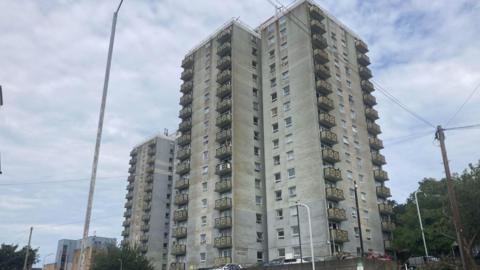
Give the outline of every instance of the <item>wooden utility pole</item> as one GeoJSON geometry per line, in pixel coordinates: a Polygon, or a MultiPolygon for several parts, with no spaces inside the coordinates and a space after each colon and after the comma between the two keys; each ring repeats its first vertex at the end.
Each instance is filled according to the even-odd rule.
{"type": "Polygon", "coordinates": [[[29,254],[31,244],[31,240],[33,229],[33,227],[31,227],[30,230],[28,243],[25,255],[24,263],[23,268],[23,270],[27,270],[27,265],[29,254]]]}
{"type": "Polygon", "coordinates": [[[452,179],[445,145],[445,140],[444,129],[439,125],[437,127],[436,138],[440,143],[442,157],[446,176],[447,187],[448,191],[448,195],[451,207],[452,213],[452,217],[455,229],[457,241],[459,247],[462,266],[463,269],[468,269],[465,259],[465,254],[463,236],[463,226],[461,222],[459,211],[452,179]]]}

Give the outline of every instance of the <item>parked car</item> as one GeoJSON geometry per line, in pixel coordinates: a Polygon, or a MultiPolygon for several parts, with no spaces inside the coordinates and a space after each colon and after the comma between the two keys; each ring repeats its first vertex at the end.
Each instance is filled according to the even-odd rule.
{"type": "Polygon", "coordinates": [[[241,265],[232,263],[228,263],[230,264],[227,264],[218,268],[213,269],[215,270],[233,270],[242,269],[243,267],[241,265]]]}

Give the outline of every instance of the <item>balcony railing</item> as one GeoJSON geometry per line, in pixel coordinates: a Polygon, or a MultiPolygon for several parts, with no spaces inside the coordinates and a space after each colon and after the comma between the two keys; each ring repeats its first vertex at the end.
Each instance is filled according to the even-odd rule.
{"type": "Polygon", "coordinates": [[[141,231],[144,232],[148,232],[150,229],[150,225],[148,224],[145,224],[141,225],[141,231]]]}
{"type": "Polygon", "coordinates": [[[374,152],[372,152],[372,160],[373,164],[374,164],[378,166],[380,166],[386,164],[385,158],[382,154],[374,152]]]}
{"type": "Polygon", "coordinates": [[[368,56],[362,53],[358,53],[360,54],[357,54],[357,60],[360,65],[367,66],[370,64],[370,60],[368,56]]]}
{"type": "Polygon", "coordinates": [[[226,180],[221,180],[215,183],[215,191],[219,193],[223,193],[231,190],[232,186],[231,178],[226,180]]]}
{"type": "Polygon", "coordinates": [[[231,94],[231,85],[229,84],[225,84],[217,88],[217,94],[216,92],[217,97],[222,98],[226,96],[231,94]]]}
{"type": "Polygon", "coordinates": [[[215,201],[215,209],[218,210],[223,210],[230,209],[232,206],[232,199],[227,197],[226,197],[219,199],[215,201]]]}
{"type": "Polygon", "coordinates": [[[377,206],[379,207],[379,212],[382,214],[393,214],[393,206],[391,204],[385,203],[381,203],[377,206]]]}
{"type": "Polygon", "coordinates": [[[217,74],[217,83],[222,84],[223,84],[231,79],[231,71],[229,70],[225,70],[217,74]]]}
{"type": "Polygon", "coordinates": [[[224,217],[216,218],[215,221],[215,228],[220,229],[230,228],[232,225],[232,218],[230,216],[226,216],[224,217]]]}
{"type": "Polygon", "coordinates": [[[325,80],[331,77],[330,70],[327,66],[319,64],[316,64],[314,70],[315,68],[315,74],[320,78],[324,80],[325,80]]]}
{"type": "Polygon", "coordinates": [[[151,215],[149,214],[145,214],[142,216],[142,220],[146,222],[149,222],[151,217],[151,215]]]}
{"type": "Polygon", "coordinates": [[[372,76],[372,74],[369,68],[361,66],[359,68],[359,74],[362,79],[370,79],[372,76]]]}
{"type": "Polygon", "coordinates": [[[343,190],[339,189],[340,188],[331,187],[327,187],[326,190],[326,195],[327,199],[334,201],[341,201],[345,199],[344,196],[343,190]]]}
{"type": "Polygon", "coordinates": [[[377,120],[379,117],[378,113],[375,109],[371,108],[366,108],[365,110],[365,114],[367,118],[373,121],[377,120]]]}
{"type": "Polygon", "coordinates": [[[190,94],[184,94],[180,99],[180,105],[185,106],[189,104],[193,101],[193,96],[190,94]]]}
{"type": "Polygon", "coordinates": [[[230,39],[232,32],[233,31],[229,28],[227,29],[226,29],[219,33],[217,37],[217,41],[221,43],[222,42],[224,42],[230,39]]]}
{"type": "Polygon", "coordinates": [[[193,76],[193,69],[185,69],[181,74],[181,79],[185,81],[186,81],[190,80],[193,76]]]}
{"type": "Polygon", "coordinates": [[[177,227],[172,229],[172,236],[176,238],[183,238],[187,236],[187,228],[185,227],[177,227]]]}
{"type": "Polygon", "coordinates": [[[121,235],[124,237],[128,237],[129,235],[129,231],[127,230],[123,230],[125,231],[122,231],[121,235]]]}
{"type": "Polygon", "coordinates": [[[128,192],[126,195],[126,199],[128,199],[128,200],[133,198],[133,192],[128,192]]]}
{"type": "Polygon", "coordinates": [[[191,149],[189,148],[185,148],[187,149],[182,149],[177,152],[177,158],[182,161],[189,158],[191,154],[191,149]]]}
{"type": "Polygon", "coordinates": [[[330,229],[331,237],[332,235],[332,240],[333,240],[338,243],[341,243],[349,241],[348,237],[348,233],[346,230],[334,229],[330,229]]]}
{"type": "Polygon", "coordinates": [[[377,169],[373,171],[374,175],[374,179],[378,181],[384,181],[388,180],[388,173],[386,171],[379,169],[377,169]]]}
{"type": "Polygon", "coordinates": [[[135,166],[131,166],[128,171],[130,173],[134,173],[136,169],[135,166]]]}
{"type": "Polygon", "coordinates": [[[347,219],[345,209],[337,208],[329,208],[328,211],[328,216],[329,220],[336,221],[338,222],[343,221],[347,219]]]}
{"type": "Polygon", "coordinates": [[[187,189],[189,186],[189,179],[178,179],[175,183],[175,188],[179,190],[187,189]]]}
{"type": "Polygon", "coordinates": [[[190,93],[193,89],[193,82],[191,81],[187,81],[189,82],[184,82],[181,86],[180,91],[185,94],[186,94],[190,93]]]}
{"type": "Polygon", "coordinates": [[[227,264],[232,263],[232,261],[231,257],[224,256],[226,257],[216,257],[214,260],[214,265],[217,266],[223,266],[227,264]]]}
{"type": "Polygon", "coordinates": [[[334,132],[327,130],[322,130],[320,134],[321,142],[324,144],[330,145],[334,145],[334,144],[338,143],[337,136],[334,132]]]}
{"type": "Polygon", "coordinates": [[[174,255],[184,255],[186,252],[186,245],[182,244],[173,244],[171,248],[171,254],[174,255]]]}
{"type": "Polygon", "coordinates": [[[179,115],[180,118],[183,119],[190,117],[192,114],[192,109],[189,105],[188,107],[184,107],[184,108],[180,110],[179,115]]]}
{"type": "Polygon", "coordinates": [[[131,165],[136,164],[137,159],[134,157],[133,157],[129,160],[129,164],[131,165]]]}
{"type": "Polygon", "coordinates": [[[183,68],[187,68],[191,66],[194,62],[194,55],[192,54],[187,56],[182,60],[182,62],[181,67],[183,68]]]}
{"type": "Polygon", "coordinates": [[[336,151],[331,149],[322,149],[322,157],[325,162],[331,163],[335,163],[340,161],[339,152],[336,151]]]}
{"type": "Polygon", "coordinates": [[[134,175],[130,175],[131,176],[128,176],[127,180],[129,180],[127,181],[131,183],[135,180],[135,176],[134,175]]]}
{"type": "Polygon", "coordinates": [[[319,34],[313,34],[312,37],[312,42],[317,48],[324,49],[328,47],[328,43],[326,38],[319,34]]]}
{"type": "Polygon", "coordinates": [[[181,262],[175,262],[170,264],[170,268],[168,269],[173,270],[185,270],[185,263],[181,262]]]}
{"type": "Polygon", "coordinates": [[[317,20],[313,19],[310,24],[312,33],[316,33],[323,34],[326,32],[326,28],[324,24],[317,20]]]}
{"type": "Polygon", "coordinates": [[[134,184],[133,183],[129,183],[127,186],[127,190],[130,191],[132,191],[134,188],[134,184]]]}
{"type": "Polygon", "coordinates": [[[223,159],[227,157],[231,156],[232,152],[232,146],[223,146],[221,147],[216,149],[216,153],[215,157],[221,159],[223,159]]]}
{"type": "Polygon", "coordinates": [[[152,199],[152,194],[146,194],[143,199],[144,199],[145,202],[150,202],[152,199]]]}
{"type": "Polygon", "coordinates": [[[125,227],[129,227],[131,223],[130,224],[130,220],[127,220],[123,221],[122,225],[125,227]]]}
{"type": "Polygon", "coordinates": [[[314,5],[309,6],[310,16],[315,19],[320,21],[324,19],[324,15],[322,10],[318,7],[314,5]]]}
{"type": "Polygon", "coordinates": [[[179,137],[177,141],[178,145],[183,146],[188,145],[186,144],[190,144],[191,140],[191,135],[189,134],[184,134],[179,137]]]}
{"type": "Polygon", "coordinates": [[[180,210],[175,210],[174,215],[174,221],[179,222],[184,221],[188,219],[188,210],[184,209],[178,209],[180,210]]]}
{"type": "Polygon", "coordinates": [[[216,133],[216,142],[221,143],[223,143],[228,140],[231,140],[232,135],[231,133],[231,129],[226,129],[228,130],[223,130],[216,133]]]}
{"type": "Polygon", "coordinates": [[[176,169],[176,173],[180,175],[183,175],[189,172],[190,170],[190,163],[188,162],[183,162],[179,163],[176,169]]]}
{"type": "Polygon", "coordinates": [[[330,167],[326,167],[328,168],[324,168],[324,178],[330,181],[334,181],[334,182],[343,180],[342,179],[342,177],[341,170],[339,169],[334,168],[330,167]]]}
{"type": "Polygon", "coordinates": [[[140,237],[140,241],[144,243],[147,242],[148,242],[149,238],[148,235],[141,235],[140,237]]]}
{"type": "Polygon", "coordinates": [[[388,232],[392,232],[395,228],[396,227],[394,223],[390,221],[382,221],[382,230],[388,232]]]}
{"type": "Polygon", "coordinates": [[[128,210],[124,212],[124,217],[127,218],[131,217],[132,213],[132,211],[130,210],[128,210]]]}
{"type": "Polygon", "coordinates": [[[329,128],[334,127],[336,124],[335,118],[334,116],[327,113],[325,113],[321,112],[320,114],[319,112],[319,122],[320,124],[329,128]]]}
{"type": "Polygon", "coordinates": [[[224,43],[217,48],[217,55],[222,56],[220,57],[224,56],[229,55],[231,51],[231,43],[229,42],[225,42],[227,43],[224,43]]]}
{"type": "Polygon", "coordinates": [[[375,123],[371,122],[367,122],[367,131],[372,134],[375,135],[377,135],[381,133],[381,131],[380,126],[375,123]]]}
{"type": "Polygon", "coordinates": [[[221,101],[217,102],[216,112],[223,113],[231,109],[232,102],[230,98],[229,99],[225,99],[221,101]]]}
{"type": "Polygon", "coordinates": [[[334,107],[334,102],[330,98],[323,96],[319,96],[317,100],[318,100],[318,106],[323,109],[327,111],[331,111],[334,107]]]}
{"type": "Polygon", "coordinates": [[[216,120],[216,126],[222,128],[231,124],[232,119],[232,115],[229,113],[227,114],[223,114],[217,117],[216,120]]]}
{"type": "Polygon", "coordinates": [[[151,207],[152,207],[151,203],[146,203],[148,204],[144,204],[143,209],[146,213],[147,212],[151,211],[151,207]]]}
{"type": "Polygon", "coordinates": [[[132,208],[133,204],[133,202],[131,201],[127,201],[124,206],[124,207],[128,209],[132,208]]]}
{"type": "Polygon", "coordinates": [[[387,198],[391,196],[390,189],[384,186],[379,186],[377,187],[376,188],[376,192],[378,197],[385,198],[387,198]]]}
{"type": "Polygon", "coordinates": [[[190,119],[186,120],[185,120],[180,123],[179,126],[178,130],[182,132],[184,132],[190,130],[192,126],[192,123],[190,119]]]}
{"type": "Polygon", "coordinates": [[[179,194],[175,196],[175,201],[174,201],[176,205],[183,205],[187,204],[189,200],[188,195],[189,194],[179,194]]]}
{"type": "Polygon", "coordinates": [[[357,50],[358,51],[362,53],[367,53],[368,51],[368,47],[365,42],[361,41],[363,40],[358,40],[355,42],[355,46],[357,50]]]}
{"type": "Polygon", "coordinates": [[[376,99],[373,95],[369,94],[364,94],[363,96],[363,100],[365,104],[372,106],[376,105],[377,104],[376,99]]]}
{"type": "Polygon", "coordinates": [[[324,64],[328,62],[329,62],[329,57],[327,52],[321,49],[314,49],[313,53],[314,59],[315,59],[317,64],[324,64]]]}
{"type": "Polygon", "coordinates": [[[379,139],[374,137],[370,137],[369,140],[369,144],[372,149],[377,150],[383,149],[383,144],[382,140],[379,139]]]}
{"type": "Polygon", "coordinates": [[[217,68],[221,70],[223,70],[229,68],[231,65],[231,57],[229,56],[225,56],[221,58],[217,61],[217,68]]]}
{"type": "Polygon", "coordinates": [[[214,247],[217,248],[228,248],[232,246],[232,237],[230,236],[222,236],[220,237],[216,237],[214,240],[214,247]]]}
{"type": "Polygon", "coordinates": [[[374,86],[370,81],[366,80],[362,80],[361,82],[361,86],[362,90],[368,93],[372,93],[370,92],[374,91],[374,86]]]}
{"type": "Polygon", "coordinates": [[[316,90],[320,93],[326,95],[332,93],[332,86],[329,82],[322,80],[317,80],[316,83],[316,90]]]}
{"type": "Polygon", "coordinates": [[[155,166],[153,165],[151,165],[146,168],[146,172],[149,174],[153,174],[155,170],[155,166]]]}

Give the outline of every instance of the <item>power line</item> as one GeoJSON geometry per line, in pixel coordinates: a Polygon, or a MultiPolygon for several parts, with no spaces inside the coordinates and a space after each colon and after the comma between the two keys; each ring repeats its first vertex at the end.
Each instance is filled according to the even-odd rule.
{"type": "Polygon", "coordinates": [[[480,90],[480,83],[477,85],[466,99],[462,105],[459,108],[448,121],[446,124],[446,126],[453,120],[468,102],[478,90],[479,88],[480,90]]]}
{"type": "Polygon", "coordinates": [[[409,136],[405,136],[405,137],[391,142],[386,144],[386,146],[390,146],[399,144],[414,140],[419,139],[428,135],[431,135],[432,133],[432,131],[427,131],[429,132],[426,132],[415,134],[409,136]]]}
{"type": "Polygon", "coordinates": [[[442,129],[445,131],[450,130],[452,130],[466,129],[479,128],[480,126],[480,124],[474,124],[476,125],[463,126],[459,127],[446,128],[442,129]]]}
{"type": "MultiPolygon", "coordinates": [[[[0,186],[5,186],[24,185],[28,185],[47,184],[63,183],[76,182],[80,182],[87,181],[90,179],[88,178],[80,178],[76,179],[61,180],[41,181],[35,181],[27,182],[7,183],[0,183],[0,186]]],[[[107,177],[98,177],[98,178],[106,180],[109,179],[116,179],[125,177],[127,176],[111,176],[107,177]]]]}

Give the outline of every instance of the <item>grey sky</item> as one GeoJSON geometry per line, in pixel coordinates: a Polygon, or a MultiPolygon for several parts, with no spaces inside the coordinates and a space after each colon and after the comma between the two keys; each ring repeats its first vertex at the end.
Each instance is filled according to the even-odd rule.
{"type": "MultiPolygon", "coordinates": [[[[55,251],[57,240],[63,238],[77,238],[81,236],[101,93],[112,13],[118,1],[68,0],[36,1],[32,0],[0,0],[0,82],[4,89],[4,106],[0,110],[0,145],[4,174],[0,176],[0,242],[27,244],[28,226],[34,226],[33,247],[40,247],[41,257],[55,251]],[[42,181],[64,181],[60,183],[28,184],[42,181]]],[[[99,179],[94,201],[92,234],[120,238],[130,147],[166,128],[173,131],[178,124],[180,73],[180,65],[183,55],[233,16],[254,27],[274,15],[274,8],[265,0],[214,0],[206,1],[170,0],[164,1],[126,0],[119,16],[99,169],[99,179]]],[[[480,30],[478,23],[480,4],[473,0],[454,1],[400,0],[383,1],[326,0],[318,2],[369,43],[374,79],[407,106],[434,124],[444,124],[480,80],[480,30]]],[[[391,180],[387,184],[391,187],[394,200],[403,201],[423,177],[441,177],[443,172],[439,150],[434,141],[432,128],[412,117],[376,90],[382,135],[391,180]]],[[[479,159],[480,129],[447,132],[447,145],[453,171],[459,171],[479,159]]],[[[476,94],[451,125],[475,124],[480,122],[480,94],[476,94]]]]}

